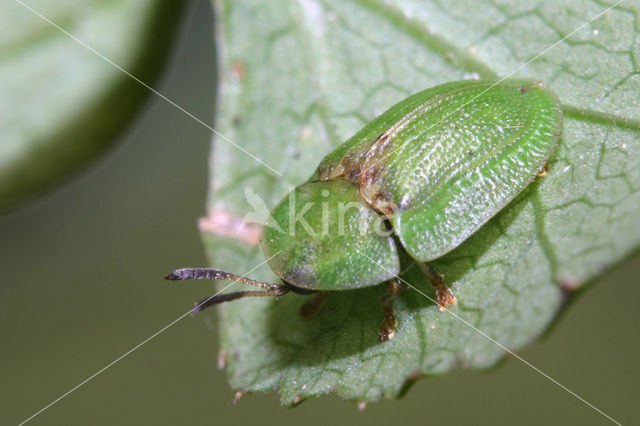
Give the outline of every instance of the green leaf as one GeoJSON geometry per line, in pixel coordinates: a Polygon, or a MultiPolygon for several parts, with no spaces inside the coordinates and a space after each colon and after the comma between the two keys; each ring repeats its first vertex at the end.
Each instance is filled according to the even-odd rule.
{"type": "MultiPolygon", "coordinates": [[[[640,247],[640,228],[637,224],[640,207],[640,81],[638,77],[637,6],[625,1],[539,57],[535,56],[608,7],[602,1],[531,2],[387,2],[382,0],[322,1],[305,0],[297,2],[219,2],[219,43],[221,50],[221,97],[218,127],[221,133],[284,175],[279,177],[223,139],[216,138],[212,155],[210,218],[217,219],[223,211],[241,217],[253,211],[244,196],[247,185],[273,207],[289,190],[289,185],[304,182],[324,156],[383,110],[414,92],[448,81],[469,78],[501,78],[533,59],[512,77],[539,79],[558,94],[564,107],[564,131],[547,176],[534,182],[505,209],[456,250],[432,263],[454,287],[459,303],[449,312],[439,312],[430,299],[434,293],[413,268],[405,275],[423,294],[406,287],[396,304],[400,326],[395,338],[380,345],[375,337],[381,319],[380,298],[387,289],[383,286],[331,294],[321,312],[306,321],[299,317],[298,308],[309,296],[286,295],[278,300],[246,299],[219,306],[222,353],[227,360],[231,387],[245,391],[280,391],[282,405],[290,406],[311,397],[335,391],[347,400],[364,401],[401,396],[418,377],[444,373],[454,368],[489,368],[503,358],[506,352],[477,329],[514,351],[543,334],[565,302],[568,295],[640,247]]],[[[265,260],[260,250],[240,240],[204,232],[212,266],[244,274],[265,260]]],[[[276,280],[264,266],[249,275],[255,279],[276,280]]]]}
{"type": "MultiPolygon", "coordinates": [[[[12,208],[64,179],[116,141],[115,137],[127,125],[150,92],[130,77],[17,1],[11,0],[0,5],[0,25],[3,35],[0,46],[0,211],[12,208]]],[[[185,3],[156,0],[133,1],[73,0],[58,1],[30,0],[23,3],[134,76],[149,84],[158,76],[168,52],[185,3]]]]}

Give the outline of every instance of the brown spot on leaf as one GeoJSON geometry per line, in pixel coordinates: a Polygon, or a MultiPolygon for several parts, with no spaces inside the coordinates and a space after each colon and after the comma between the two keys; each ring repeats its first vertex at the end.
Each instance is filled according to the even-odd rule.
{"type": "Polygon", "coordinates": [[[233,399],[233,404],[237,404],[240,400],[241,399],[249,393],[249,391],[247,390],[240,390],[236,392],[233,399]]]}
{"type": "Polygon", "coordinates": [[[245,75],[246,71],[245,67],[243,63],[239,61],[234,61],[231,66],[231,70],[233,78],[239,81],[242,81],[245,75]]]}
{"type": "Polygon", "coordinates": [[[259,244],[261,235],[261,226],[255,223],[245,222],[239,217],[221,210],[210,210],[207,217],[200,218],[198,222],[198,226],[201,232],[209,233],[229,238],[237,239],[245,242],[250,245],[255,246],[259,244]]]}
{"type": "Polygon", "coordinates": [[[570,292],[572,292],[576,290],[581,287],[582,283],[580,280],[574,278],[566,277],[557,277],[556,280],[557,282],[563,290],[570,292]]]}
{"type": "Polygon", "coordinates": [[[227,357],[225,352],[223,351],[219,351],[217,359],[217,365],[218,369],[223,370],[226,365],[227,357]]]}

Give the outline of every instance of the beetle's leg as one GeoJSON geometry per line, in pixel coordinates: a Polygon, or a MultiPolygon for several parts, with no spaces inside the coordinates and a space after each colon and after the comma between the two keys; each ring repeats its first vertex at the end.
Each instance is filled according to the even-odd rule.
{"type": "Polygon", "coordinates": [[[291,291],[285,285],[269,283],[252,280],[242,276],[215,269],[203,268],[184,268],[175,270],[167,275],[164,279],[171,280],[204,279],[209,279],[230,280],[243,283],[264,289],[266,291],[248,291],[220,294],[203,300],[197,303],[192,313],[196,313],[212,305],[234,300],[245,297],[250,297],[281,296],[291,291]]]}
{"type": "Polygon", "coordinates": [[[326,299],[329,294],[329,291],[318,291],[313,299],[309,300],[300,307],[300,314],[303,318],[307,318],[318,311],[323,306],[326,299]]]}
{"type": "Polygon", "coordinates": [[[401,286],[400,281],[396,278],[395,278],[387,282],[388,293],[383,296],[381,300],[381,304],[383,309],[383,318],[379,330],[379,339],[381,343],[394,337],[395,333],[395,327],[399,324],[394,314],[394,310],[393,306],[395,301],[401,290],[401,286]]]}
{"type": "Polygon", "coordinates": [[[455,304],[457,300],[453,293],[445,283],[443,277],[428,264],[419,262],[418,264],[427,277],[430,283],[436,290],[436,299],[440,311],[444,311],[449,306],[455,304]]]}

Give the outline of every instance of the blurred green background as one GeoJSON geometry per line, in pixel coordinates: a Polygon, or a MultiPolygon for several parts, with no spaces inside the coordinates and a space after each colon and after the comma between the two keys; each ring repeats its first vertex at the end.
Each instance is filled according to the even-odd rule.
{"type": "MultiPolygon", "coordinates": [[[[174,267],[206,264],[195,220],[204,214],[210,131],[160,98],[152,97],[114,150],[75,180],[36,203],[0,219],[0,366],[0,425],[19,423],[189,310],[194,301],[214,292],[211,282],[168,283],[161,278],[174,267]]],[[[194,318],[184,318],[33,419],[30,424],[308,424],[424,424],[515,424],[607,424],[604,417],[518,360],[510,359],[489,373],[463,371],[418,382],[403,399],[370,404],[363,413],[333,395],[310,401],[293,410],[280,408],[276,394],[248,395],[235,406],[223,371],[217,370],[216,313],[213,309],[194,318]]],[[[576,296],[548,336],[519,353],[524,359],[623,423],[637,423],[640,398],[640,368],[636,362],[640,349],[637,337],[640,259],[636,256],[576,296]]],[[[213,123],[215,71],[211,8],[207,0],[196,0],[188,8],[167,72],[155,88],[203,121],[213,123]]]]}

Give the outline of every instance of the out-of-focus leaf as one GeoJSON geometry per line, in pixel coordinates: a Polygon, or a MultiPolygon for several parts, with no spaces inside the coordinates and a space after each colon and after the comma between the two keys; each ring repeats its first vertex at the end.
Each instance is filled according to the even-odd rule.
{"type": "MultiPolygon", "coordinates": [[[[432,264],[450,282],[460,283],[454,290],[460,302],[448,313],[440,313],[427,297],[407,287],[396,304],[400,325],[395,339],[378,344],[375,335],[381,318],[380,301],[385,286],[331,294],[322,311],[309,320],[301,320],[297,310],[306,297],[290,295],[277,299],[246,299],[220,306],[220,332],[232,387],[248,391],[279,390],[284,406],[333,391],[349,400],[367,401],[400,396],[417,377],[444,373],[453,368],[489,368],[505,355],[504,350],[474,329],[471,325],[514,351],[542,334],[562,306],[568,291],[578,288],[637,249],[640,244],[640,94],[637,2],[624,2],[539,57],[535,56],[608,7],[606,2],[581,0],[530,2],[317,1],[303,0],[296,2],[219,2],[222,86],[218,130],[284,175],[279,177],[219,137],[214,143],[209,209],[214,212],[229,212],[241,217],[252,211],[243,191],[248,185],[272,206],[287,193],[289,185],[305,182],[323,156],[382,111],[410,94],[447,81],[469,78],[500,78],[533,59],[513,76],[540,79],[557,93],[563,105],[564,131],[547,176],[534,182],[503,211],[457,249],[432,264]]],[[[219,235],[204,233],[212,265],[243,274],[265,260],[259,249],[219,235]]],[[[413,268],[404,276],[429,297],[434,293],[413,268]]],[[[276,280],[265,266],[250,275],[256,279],[276,280]]]]}
{"type": "MultiPolygon", "coordinates": [[[[16,1],[6,0],[0,7],[0,139],[0,211],[11,208],[57,183],[108,147],[141,105],[149,91],[118,69],[16,1]]],[[[110,60],[146,83],[150,83],[160,72],[186,2],[177,1],[147,0],[136,1],[24,0],[24,3],[110,60]]]]}

